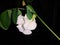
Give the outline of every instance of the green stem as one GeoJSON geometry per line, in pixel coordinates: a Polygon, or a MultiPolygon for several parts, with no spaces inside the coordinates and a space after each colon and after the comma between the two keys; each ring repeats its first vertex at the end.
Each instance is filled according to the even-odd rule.
{"type": "Polygon", "coordinates": [[[45,25],[43,26],[46,26],[53,35],[59,40],[60,40],[59,36],[56,35],[52,30],[41,18],[42,17],[40,17],[37,15],[36,15],[40,21],[45,25]]]}

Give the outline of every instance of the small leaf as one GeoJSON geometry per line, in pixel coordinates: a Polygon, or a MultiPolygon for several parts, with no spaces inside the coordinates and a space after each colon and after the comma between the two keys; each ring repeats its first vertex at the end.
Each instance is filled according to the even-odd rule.
{"type": "Polygon", "coordinates": [[[33,16],[31,12],[28,10],[27,11],[27,16],[29,20],[31,20],[33,16]]]}
{"type": "Polygon", "coordinates": [[[22,13],[18,8],[18,15],[22,14],[22,13]]]}
{"type": "Polygon", "coordinates": [[[4,29],[4,30],[8,30],[7,29],[3,27],[2,23],[0,21],[0,27],[4,29]]]}
{"type": "MultiPolygon", "coordinates": [[[[0,27],[4,29],[5,30],[7,30],[9,27],[11,22],[11,18],[10,18],[8,13],[9,11],[7,9],[6,11],[2,12],[0,16],[0,27]]],[[[11,15],[11,14],[10,13],[10,15],[11,15]]]]}
{"type": "Polygon", "coordinates": [[[21,11],[17,8],[13,8],[12,11],[12,20],[15,25],[17,21],[17,17],[21,14],[21,11]]]}
{"type": "Polygon", "coordinates": [[[11,19],[12,10],[8,10],[9,19],[10,17],[11,19]]]}
{"type": "Polygon", "coordinates": [[[27,10],[28,10],[33,13],[36,13],[31,5],[28,5],[26,6],[27,10]]]}

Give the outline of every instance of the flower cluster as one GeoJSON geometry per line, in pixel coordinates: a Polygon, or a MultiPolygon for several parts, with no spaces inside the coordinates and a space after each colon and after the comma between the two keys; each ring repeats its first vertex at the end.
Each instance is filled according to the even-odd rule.
{"type": "Polygon", "coordinates": [[[22,32],[23,34],[28,35],[32,34],[32,30],[34,30],[37,27],[37,24],[35,18],[34,19],[33,18],[30,20],[28,18],[26,13],[25,16],[22,16],[22,14],[17,17],[17,23],[18,24],[17,27],[21,33],[22,32]],[[32,20],[33,19],[33,20],[32,20]]]}

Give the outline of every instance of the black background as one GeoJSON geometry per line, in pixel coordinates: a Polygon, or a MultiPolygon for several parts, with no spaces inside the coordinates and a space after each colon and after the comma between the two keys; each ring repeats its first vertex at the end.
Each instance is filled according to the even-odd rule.
{"type": "MultiPolygon", "coordinates": [[[[38,25],[36,29],[37,30],[31,31],[33,32],[32,35],[29,35],[27,36],[18,31],[18,30],[14,24],[13,23],[12,21],[11,24],[8,30],[6,31],[4,31],[1,27],[0,30],[0,45],[6,44],[10,45],[8,44],[13,45],[11,44],[16,45],[35,45],[33,44],[40,45],[44,45],[42,44],[47,45],[60,45],[59,41],[47,28],[40,22],[38,18],[36,18],[37,23],[38,25]]],[[[45,21],[48,26],[49,24],[49,26],[60,38],[60,32],[59,29],[60,31],[59,26],[60,26],[59,21],[59,15],[58,17],[59,13],[59,9],[60,11],[59,6],[59,1],[57,0],[36,0],[28,4],[32,5],[35,10],[40,17],[45,21]]],[[[16,8],[17,6],[17,4],[18,0],[0,0],[0,13],[7,9],[16,8]]],[[[17,7],[22,7],[21,2],[22,0],[20,1],[20,5],[17,7]]]]}

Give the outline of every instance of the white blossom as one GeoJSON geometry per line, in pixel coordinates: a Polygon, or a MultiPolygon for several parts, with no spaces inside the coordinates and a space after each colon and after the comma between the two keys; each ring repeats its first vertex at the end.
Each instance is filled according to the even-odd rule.
{"type": "Polygon", "coordinates": [[[24,28],[27,30],[34,30],[36,27],[37,26],[35,18],[32,22],[32,18],[30,21],[28,18],[26,15],[26,13],[24,19],[25,19],[24,28]]]}
{"type": "Polygon", "coordinates": [[[24,15],[26,16],[19,15],[17,19],[17,25],[18,23],[17,27],[19,30],[21,32],[26,35],[28,35],[32,34],[32,31],[30,30],[34,30],[37,26],[35,18],[32,22],[32,18],[30,21],[28,18],[26,14],[24,15]]]}

